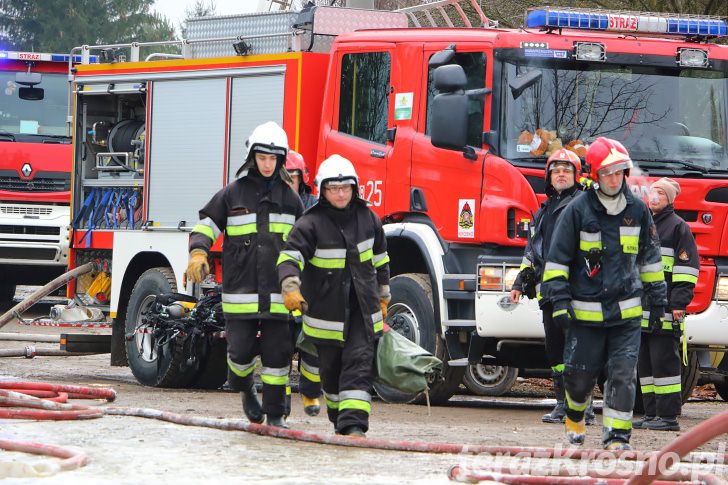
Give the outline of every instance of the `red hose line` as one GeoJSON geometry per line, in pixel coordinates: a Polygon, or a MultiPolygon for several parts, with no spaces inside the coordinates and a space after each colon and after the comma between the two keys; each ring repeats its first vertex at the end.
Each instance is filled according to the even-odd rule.
{"type": "Polygon", "coordinates": [[[680,460],[691,451],[721,434],[728,433],[728,411],[725,411],[697,425],[683,434],[654,454],[649,458],[638,473],[628,481],[628,485],[647,485],[651,483],[658,477],[660,470],[665,470],[680,460]]]}
{"type": "Polygon", "coordinates": [[[40,390],[58,392],[65,392],[73,395],[74,398],[79,399],[83,398],[92,399],[104,398],[109,402],[113,402],[116,397],[116,393],[113,389],[103,388],[94,388],[82,386],[67,385],[38,382],[6,381],[0,381],[0,389],[19,390],[32,390],[30,391],[40,390]]]}
{"type": "Polygon", "coordinates": [[[0,439],[0,448],[9,451],[13,451],[61,458],[59,465],[61,470],[68,470],[77,469],[89,463],[89,457],[83,452],[76,452],[57,446],[31,442],[21,442],[17,441],[0,439]]]}

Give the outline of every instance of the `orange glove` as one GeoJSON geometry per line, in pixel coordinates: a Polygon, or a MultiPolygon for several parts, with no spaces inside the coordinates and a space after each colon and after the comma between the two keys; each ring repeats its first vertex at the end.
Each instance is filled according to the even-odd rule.
{"type": "Polygon", "coordinates": [[[382,314],[383,319],[386,319],[388,312],[388,306],[389,300],[381,299],[380,298],[380,303],[382,314]]]}
{"type": "Polygon", "coordinates": [[[306,313],[308,308],[307,303],[304,298],[298,290],[282,294],[284,306],[290,311],[298,310],[302,313],[306,313]]]}
{"type": "Polygon", "coordinates": [[[209,265],[207,252],[202,249],[193,249],[190,253],[189,263],[187,269],[187,279],[195,283],[201,283],[209,273],[209,265]]]}

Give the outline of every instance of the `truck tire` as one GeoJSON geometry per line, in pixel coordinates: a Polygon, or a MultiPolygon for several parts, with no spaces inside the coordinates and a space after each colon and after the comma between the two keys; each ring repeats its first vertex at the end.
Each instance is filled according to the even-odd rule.
{"type": "MultiPolygon", "coordinates": [[[[434,384],[429,391],[429,399],[431,404],[437,405],[444,404],[457,391],[463,378],[465,367],[452,367],[448,365],[449,356],[445,344],[437,330],[434,314],[431,284],[428,275],[416,273],[407,273],[391,278],[390,285],[392,297],[389,306],[387,322],[393,329],[430,352],[443,362],[442,380],[434,384]]],[[[413,401],[419,404],[426,402],[426,397],[422,395],[413,401]]]]}
{"type": "Polygon", "coordinates": [[[480,396],[500,396],[508,392],[514,385],[518,376],[518,369],[513,367],[478,364],[466,366],[463,383],[474,394],[480,396]]]}
{"type": "Polygon", "coordinates": [[[16,291],[16,284],[11,282],[5,281],[2,282],[0,282],[0,305],[13,302],[16,291]]]}
{"type": "Polygon", "coordinates": [[[211,338],[209,346],[205,360],[201,365],[197,375],[194,379],[192,387],[200,389],[204,389],[213,390],[218,389],[224,384],[227,379],[227,344],[225,339],[221,338],[211,338]]]}
{"type": "Polygon", "coordinates": [[[186,367],[186,354],[183,347],[183,337],[178,337],[161,347],[157,346],[152,333],[145,333],[141,323],[142,312],[147,310],[153,302],[157,294],[176,292],[176,283],[172,269],[168,267],[157,267],[145,271],[139,278],[133,288],[129,299],[125,325],[125,334],[132,337],[126,341],[126,350],[129,366],[137,381],[145,386],[179,388],[188,386],[195,375],[194,369],[186,367]]]}

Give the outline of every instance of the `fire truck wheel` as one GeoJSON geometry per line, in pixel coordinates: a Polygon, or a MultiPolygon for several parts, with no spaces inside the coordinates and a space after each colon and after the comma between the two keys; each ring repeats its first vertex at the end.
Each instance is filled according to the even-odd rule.
{"type": "Polygon", "coordinates": [[[12,303],[16,292],[16,284],[9,282],[0,282],[0,304],[8,303],[12,303]]]}
{"type": "MultiPolygon", "coordinates": [[[[433,305],[431,284],[428,275],[416,273],[409,273],[396,276],[390,282],[392,298],[389,305],[387,322],[393,329],[430,352],[443,361],[443,380],[434,384],[429,391],[430,402],[435,405],[445,403],[451,396],[455,394],[463,378],[465,367],[452,367],[447,364],[449,358],[445,344],[436,328],[433,305]]],[[[415,399],[415,403],[425,403],[427,398],[423,395],[415,399]]]]}
{"type": "Polygon", "coordinates": [[[466,366],[466,369],[463,382],[468,389],[475,394],[481,396],[500,396],[506,393],[512,388],[516,381],[518,376],[518,369],[513,367],[479,364],[466,366]]]}
{"type": "Polygon", "coordinates": [[[195,369],[185,367],[186,357],[183,346],[183,337],[178,337],[159,348],[150,328],[141,323],[142,315],[151,305],[158,294],[176,291],[176,284],[173,272],[169,267],[157,267],[145,271],[136,282],[129,299],[125,325],[125,334],[132,337],[126,342],[128,364],[137,381],[144,385],[156,387],[187,387],[195,374],[195,369]]]}
{"type": "Polygon", "coordinates": [[[193,387],[201,389],[219,389],[225,382],[227,378],[227,347],[225,338],[213,338],[207,350],[205,361],[201,366],[199,372],[192,385],[193,387]]]}

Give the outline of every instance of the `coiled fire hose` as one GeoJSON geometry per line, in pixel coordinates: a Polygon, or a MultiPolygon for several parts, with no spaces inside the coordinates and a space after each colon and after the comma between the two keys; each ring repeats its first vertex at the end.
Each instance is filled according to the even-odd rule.
{"type": "MultiPolygon", "coordinates": [[[[265,436],[317,443],[361,448],[430,453],[471,454],[486,454],[492,456],[580,459],[619,459],[645,462],[639,470],[628,477],[612,478],[588,470],[585,477],[569,476],[533,476],[533,469],[528,477],[513,473],[513,467],[467,469],[460,466],[452,467],[449,473],[451,479],[473,483],[482,480],[495,480],[505,483],[565,484],[586,483],[602,483],[608,485],[647,485],[651,483],[672,484],[690,479],[691,473],[680,469],[656,481],[657,468],[651,465],[667,460],[668,465],[678,463],[726,463],[728,454],[708,453],[690,453],[694,449],[721,434],[728,433],[728,411],[719,414],[686,432],[658,452],[589,450],[585,449],[470,445],[389,440],[332,435],[280,428],[245,422],[238,419],[223,419],[186,415],[145,408],[98,408],[67,403],[68,398],[105,399],[110,403],[117,396],[114,390],[29,382],[0,381],[0,407],[33,408],[27,409],[0,410],[0,418],[69,420],[67,419],[94,419],[106,415],[131,416],[155,419],[182,425],[207,427],[215,429],[243,431],[265,436]],[[677,459],[671,460],[668,456],[672,453],[677,459]]],[[[31,452],[64,458],[63,469],[79,468],[88,462],[88,456],[36,443],[21,443],[0,440],[0,449],[31,452]]],[[[722,480],[708,473],[692,472],[703,483],[709,485],[725,484],[722,480]]]]}

